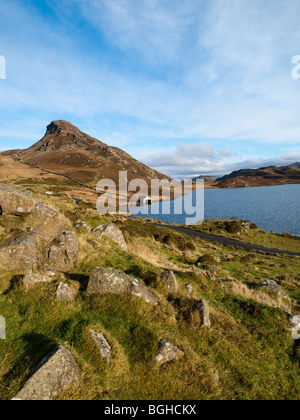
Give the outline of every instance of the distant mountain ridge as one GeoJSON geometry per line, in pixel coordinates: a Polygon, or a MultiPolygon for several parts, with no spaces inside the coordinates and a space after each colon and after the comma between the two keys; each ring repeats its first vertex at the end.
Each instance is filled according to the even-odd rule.
{"type": "Polygon", "coordinates": [[[275,166],[264,167],[257,169],[244,169],[235,171],[230,174],[218,179],[214,184],[214,187],[221,188],[237,188],[261,186],[267,186],[291,184],[300,184],[300,163],[299,162],[286,166],[279,167],[275,166]]]}
{"type": "Polygon", "coordinates": [[[44,169],[67,175],[77,179],[82,182],[96,184],[100,179],[107,178],[117,181],[119,175],[119,171],[128,171],[128,179],[142,178],[146,180],[155,179],[169,179],[168,177],[154,170],[143,164],[122,150],[116,147],[112,147],[96,139],[81,131],[76,127],[67,121],[57,120],[48,125],[45,136],[43,138],[28,149],[15,151],[12,155],[15,160],[28,165],[36,165],[44,169]]]}

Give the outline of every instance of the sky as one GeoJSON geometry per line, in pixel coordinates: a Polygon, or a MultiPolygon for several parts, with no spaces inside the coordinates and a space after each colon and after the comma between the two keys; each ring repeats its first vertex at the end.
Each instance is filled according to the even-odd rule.
{"type": "Polygon", "coordinates": [[[69,121],[87,133],[110,145],[120,147],[144,163],[174,178],[188,178],[202,174],[222,175],[238,169],[290,164],[300,160],[300,71],[295,67],[300,54],[300,0],[48,0],[0,0],[0,151],[29,147],[43,137],[50,121],[61,119],[69,121]]]}

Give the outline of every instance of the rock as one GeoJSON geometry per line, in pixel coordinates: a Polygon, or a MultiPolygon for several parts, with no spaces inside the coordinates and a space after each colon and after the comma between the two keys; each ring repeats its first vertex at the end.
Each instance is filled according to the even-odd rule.
{"type": "Polygon", "coordinates": [[[99,350],[102,357],[103,357],[109,364],[111,355],[112,350],[111,347],[103,335],[98,333],[97,332],[92,330],[91,333],[93,339],[96,344],[96,345],[99,350]]]}
{"type": "Polygon", "coordinates": [[[24,278],[23,279],[23,284],[27,290],[32,288],[36,285],[42,283],[49,283],[53,281],[53,279],[47,276],[35,273],[29,272],[31,273],[26,274],[24,278]]]}
{"type": "Polygon", "coordinates": [[[120,294],[129,294],[140,297],[149,303],[158,304],[158,301],[154,295],[145,287],[139,283],[139,281],[129,276],[122,272],[112,269],[105,269],[100,267],[96,267],[90,278],[88,285],[87,292],[90,294],[99,294],[103,293],[120,294]]]}
{"type": "Polygon", "coordinates": [[[9,239],[0,245],[0,264],[1,270],[5,271],[14,272],[14,271],[25,272],[33,269],[38,261],[39,255],[38,251],[39,245],[41,239],[39,235],[35,232],[31,232],[20,236],[13,237],[9,239]]]}
{"type": "Polygon", "coordinates": [[[187,283],[186,285],[185,283],[185,288],[188,292],[190,294],[194,293],[193,292],[193,288],[191,284],[187,283]]]}
{"type": "Polygon", "coordinates": [[[46,276],[53,277],[57,276],[59,273],[52,267],[47,264],[44,264],[43,268],[43,272],[44,272],[46,276]]]}
{"type": "Polygon", "coordinates": [[[168,270],[161,274],[160,279],[169,290],[170,292],[175,293],[178,291],[178,285],[174,272],[170,270],[168,270]]]}
{"type": "Polygon", "coordinates": [[[204,267],[208,270],[215,272],[219,272],[220,270],[220,268],[216,266],[208,265],[210,264],[206,264],[202,266],[204,267]]]}
{"type": "Polygon", "coordinates": [[[22,191],[14,187],[8,185],[0,184],[0,216],[10,214],[29,214],[34,210],[35,206],[35,202],[33,198],[31,193],[27,191],[22,191]]]}
{"type": "Polygon", "coordinates": [[[275,280],[266,280],[262,282],[256,285],[255,284],[255,289],[266,288],[272,291],[276,292],[283,297],[288,299],[289,298],[288,296],[281,287],[275,280]]]}
{"type": "Polygon", "coordinates": [[[27,220],[27,224],[31,227],[32,230],[38,232],[41,236],[46,242],[51,242],[55,238],[60,235],[66,226],[66,221],[63,215],[58,211],[48,206],[41,202],[36,202],[34,210],[27,220]]]}
{"type": "Polygon", "coordinates": [[[64,271],[73,267],[76,261],[79,250],[79,242],[77,237],[71,230],[67,230],[62,232],[58,237],[53,240],[48,248],[46,248],[46,257],[48,261],[49,265],[54,266],[56,270],[64,271]]]}
{"type": "Polygon", "coordinates": [[[67,389],[71,386],[81,382],[81,377],[76,367],[75,362],[70,352],[61,346],[57,346],[38,366],[35,372],[15,398],[13,400],[51,400],[59,393],[67,389]]]}
{"type": "Polygon", "coordinates": [[[59,302],[61,302],[70,303],[75,301],[79,290],[79,284],[72,284],[76,282],[74,282],[71,284],[67,284],[63,282],[61,282],[58,287],[56,291],[56,297],[59,302]]]}
{"type": "Polygon", "coordinates": [[[172,344],[168,341],[164,339],[162,339],[159,343],[158,350],[156,358],[157,363],[161,365],[169,362],[174,360],[178,360],[184,357],[184,352],[183,352],[177,347],[172,344]]]}
{"type": "Polygon", "coordinates": [[[201,299],[189,310],[185,313],[186,317],[188,318],[190,322],[196,326],[203,327],[211,327],[210,316],[210,312],[209,307],[207,303],[204,299],[201,299]]]}
{"type": "Polygon", "coordinates": [[[89,226],[88,226],[86,222],[82,221],[80,222],[79,222],[74,226],[76,230],[85,230],[89,231],[91,230],[89,226]]]}
{"type": "Polygon", "coordinates": [[[127,251],[127,245],[124,237],[122,232],[115,224],[111,223],[108,224],[102,225],[101,225],[93,229],[93,233],[98,237],[107,237],[111,239],[115,242],[122,248],[127,251]]]}

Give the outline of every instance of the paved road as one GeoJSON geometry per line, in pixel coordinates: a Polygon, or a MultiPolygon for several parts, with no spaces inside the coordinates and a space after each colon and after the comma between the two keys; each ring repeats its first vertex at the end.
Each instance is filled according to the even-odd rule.
{"type": "Polygon", "coordinates": [[[176,226],[151,223],[153,226],[165,228],[173,230],[190,235],[191,236],[197,237],[211,241],[220,243],[226,245],[232,246],[244,249],[251,251],[257,251],[275,254],[285,255],[292,256],[296,256],[300,257],[300,253],[269,248],[250,244],[231,239],[202,232],[197,231],[190,229],[176,226]]]}

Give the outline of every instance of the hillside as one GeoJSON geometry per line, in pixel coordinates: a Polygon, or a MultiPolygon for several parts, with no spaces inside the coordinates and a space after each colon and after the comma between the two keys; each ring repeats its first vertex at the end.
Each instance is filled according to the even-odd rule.
{"type": "Polygon", "coordinates": [[[300,163],[296,163],[291,165],[281,167],[273,166],[256,169],[244,169],[236,171],[219,179],[212,185],[217,188],[240,188],[247,187],[266,186],[270,186],[292,184],[300,184],[300,163]]]}
{"type": "Polygon", "coordinates": [[[5,152],[5,156],[10,155],[16,161],[29,165],[34,165],[44,169],[58,173],[67,175],[81,182],[95,187],[97,183],[100,179],[106,178],[118,180],[119,175],[119,171],[128,171],[128,179],[142,178],[147,180],[152,179],[162,179],[167,177],[141,163],[119,148],[111,147],[104,143],[82,132],[76,127],[70,123],[65,121],[54,121],[47,128],[45,136],[39,141],[28,149],[11,152],[5,152]]]}
{"type": "MultiPolygon", "coordinates": [[[[0,184],[0,200],[2,212],[0,219],[0,314],[5,317],[7,328],[6,340],[0,340],[0,399],[7,400],[15,397],[19,399],[102,400],[204,400],[279,399],[298,400],[300,396],[299,347],[292,335],[292,318],[300,311],[299,277],[300,257],[253,252],[176,232],[163,227],[150,225],[145,219],[129,219],[123,216],[100,216],[92,205],[45,195],[40,185],[31,193],[15,187],[0,184]]],[[[230,221],[208,221],[194,229],[283,250],[300,251],[300,239],[263,232],[248,222],[230,221]]]]}

